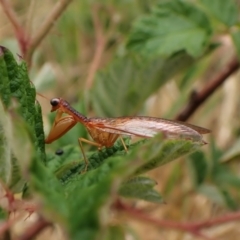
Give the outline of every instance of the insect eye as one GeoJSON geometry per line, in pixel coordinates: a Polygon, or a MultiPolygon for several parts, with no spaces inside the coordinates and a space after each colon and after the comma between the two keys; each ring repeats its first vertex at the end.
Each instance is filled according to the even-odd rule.
{"type": "Polygon", "coordinates": [[[59,99],[57,98],[53,98],[52,100],[51,98],[50,104],[53,106],[57,106],[59,103],[59,99]]]}

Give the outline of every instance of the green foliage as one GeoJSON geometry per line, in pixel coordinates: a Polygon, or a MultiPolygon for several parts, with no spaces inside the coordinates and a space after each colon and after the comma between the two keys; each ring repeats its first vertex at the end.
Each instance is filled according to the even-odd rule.
{"type": "Polygon", "coordinates": [[[237,139],[235,143],[223,154],[220,160],[222,161],[220,162],[227,162],[233,160],[238,159],[240,155],[240,139],[237,139]]]}
{"type": "Polygon", "coordinates": [[[49,154],[46,161],[44,160],[45,152],[43,145],[44,139],[40,105],[35,102],[35,90],[29,81],[26,67],[24,62],[18,65],[9,51],[2,47],[4,62],[6,78],[3,89],[8,85],[11,93],[9,97],[1,93],[2,101],[8,103],[1,107],[1,135],[2,147],[1,151],[2,179],[10,186],[15,187],[24,183],[20,177],[22,173],[28,173],[27,184],[25,185],[24,196],[29,197],[33,194],[39,196],[44,207],[42,214],[50,217],[52,221],[57,222],[64,225],[72,239],[95,239],[102,230],[101,215],[106,213],[110,203],[119,195],[130,198],[141,199],[152,202],[160,203],[163,201],[161,195],[154,189],[155,181],[149,178],[137,175],[167,163],[199,148],[201,143],[184,140],[172,140],[164,141],[159,136],[148,141],[141,141],[130,145],[129,139],[124,139],[128,150],[127,154],[120,140],[113,147],[94,152],[87,153],[89,164],[85,173],[85,161],[79,159],[79,149],[70,145],[63,148],[62,153],[57,155],[49,154]],[[17,103],[16,115],[20,118],[16,121],[8,113],[8,109],[14,96],[17,103]],[[8,180],[12,173],[16,174],[12,180],[8,180]],[[14,142],[11,141],[14,132],[14,142]],[[14,72],[8,65],[9,63],[14,70],[14,72]],[[19,172],[19,166],[23,170],[19,172]],[[4,125],[5,121],[9,124],[4,125]]]}
{"type": "Polygon", "coordinates": [[[30,138],[32,138],[38,151],[42,161],[45,161],[45,149],[43,139],[43,130],[41,120],[41,112],[39,115],[35,108],[35,89],[30,83],[27,72],[26,66],[24,62],[18,65],[10,51],[3,47],[1,47],[0,65],[1,73],[0,90],[0,94],[2,103],[0,107],[1,117],[0,116],[1,144],[0,159],[3,172],[1,173],[1,179],[10,186],[13,191],[20,191],[23,184],[23,180],[20,174],[19,166],[23,171],[24,164],[28,165],[31,157],[31,147],[30,138]],[[17,99],[19,116],[12,116],[5,110],[12,108],[11,99],[13,98],[17,99]],[[15,117],[16,121],[12,121],[15,117]]]}
{"type": "Polygon", "coordinates": [[[0,93],[3,103],[8,103],[4,106],[9,108],[10,99],[13,97],[17,99],[19,103],[19,111],[20,115],[26,122],[28,124],[29,130],[31,133],[31,137],[33,137],[36,148],[39,148],[39,152],[41,153],[41,160],[45,163],[45,149],[43,139],[43,130],[41,116],[41,111],[38,105],[35,106],[35,100],[36,92],[34,87],[30,82],[28,77],[27,68],[25,62],[22,62],[18,65],[10,51],[3,47],[1,47],[1,68],[6,74],[1,77],[3,78],[0,84],[0,90],[2,90],[0,93]],[[7,101],[4,99],[9,99],[7,101]],[[5,95],[8,94],[8,96],[5,95]]]}
{"type": "Polygon", "coordinates": [[[204,182],[207,175],[208,168],[207,163],[207,159],[206,161],[205,156],[203,152],[198,151],[190,155],[190,161],[192,165],[193,171],[193,176],[195,179],[195,184],[198,185],[202,184],[204,182]]]}
{"type": "Polygon", "coordinates": [[[0,88],[1,96],[2,100],[5,106],[9,106],[10,102],[10,91],[8,77],[8,70],[7,72],[4,56],[4,49],[1,48],[0,51],[0,62],[1,80],[0,88]]]}
{"type": "Polygon", "coordinates": [[[192,173],[193,182],[196,186],[199,192],[206,195],[214,202],[221,205],[224,205],[233,210],[237,210],[238,206],[236,198],[231,192],[235,189],[237,192],[240,186],[240,181],[239,177],[234,174],[229,166],[222,163],[223,158],[226,162],[226,157],[229,156],[231,160],[231,155],[223,155],[222,151],[216,147],[214,143],[211,143],[211,157],[207,156],[204,152],[201,151],[195,152],[188,157],[190,161],[192,169],[192,173]]]}
{"type": "Polygon", "coordinates": [[[134,55],[128,55],[117,59],[110,64],[105,70],[98,73],[95,80],[95,83],[91,92],[91,98],[95,112],[100,116],[109,116],[107,117],[116,116],[129,115],[138,112],[148,97],[156,91],[160,87],[174,76],[193,63],[195,61],[190,56],[182,52],[180,52],[166,59],[159,58],[154,60],[147,60],[146,58],[134,55]]]}
{"type": "Polygon", "coordinates": [[[151,170],[157,167],[165,164],[168,163],[177,158],[188,153],[195,151],[203,144],[201,143],[188,141],[170,140],[172,141],[167,141],[167,142],[160,145],[157,143],[153,144],[149,147],[151,150],[148,155],[149,161],[141,166],[136,172],[138,174],[151,170]]]}
{"type": "MultiPolygon", "coordinates": [[[[153,189],[155,182],[149,178],[143,177],[133,177],[129,180],[125,180],[134,175],[146,162],[150,162],[159,157],[159,161],[162,160],[161,156],[163,151],[176,158],[182,155],[186,150],[186,145],[180,140],[175,140],[159,142],[159,137],[145,143],[130,145],[128,154],[125,153],[123,148],[118,141],[113,148],[103,150],[102,152],[93,153],[89,158],[89,164],[87,173],[79,174],[84,168],[84,162],[76,163],[76,150],[69,146],[63,149],[63,153],[59,156],[50,156],[48,164],[50,169],[55,172],[63,185],[62,190],[56,180],[58,178],[53,179],[44,172],[47,170],[35,165],[31,170],[33,174],[34,178],[31,182],[33,187],[44,199],[46,205],[51,207],[50,212],[56,212],[61,216],[56,216],[59,222],[59,218],[68,223],[67,227],[73,239],[85,238],[86,239],[94,239],[100,230],[99,209],[105,207],[107,202],[111,201],[114,196],[119,193],[126,197],[143,199],[148,201],[157,202],[162,202],[162,197],[153,189]],[[148,148],[151,148],[151,152],[145,153],[148,148]],[[59,160],[56,166],[54,163],[55,160],[59,160]],[[44,197],[51,194],[51,197],[44,197]],[[123,185],[119,184],[124,181],[123,185]],[[174,149],[170,150],[174,145],[174,149]]],[[[193,150],[198,146],[195,143],[187,142],[188,151],[193,150]]],[[[170,156],[165,163],[173,159],[170,156]]]]}
{"type": "MultiPolygon", "coordinates": [[[[124,180],[131,176],[135,175],[135,172],[148,162],[150,162],[158,156],[161,162],[161,156],[163,151],[166,151],[168,145],[170,149],[174,145],[176,149],[172,150],[176,154],[170,153],[176,157],[182,155],[186,146],[179,140],[173,140],[160,143],[158,138],[157,138],[142,144],[135,144],[134,146],[130,146],[128,155],[124,152],[123,148],[119,149],[119,142],[114,147],[118,151],[114,154],[107,156],[104,159],[96,159],[96,153],[89,157],[90,165],[86,174],[76,174],[76,166],[67,169],[68,174],[68,178],[62,173],[65,193],[68,197],[67,200],[71,207],[72,214],[74,214],[74,220],[76,220],[76,229],[71,229],[75,226],[72,220],[70,228],[78,238],[91,238],[92,234],[99,229],[99,215],[97,215],[95,211],[112,199],[117,193],[126,197],[143,199],[149,201],[161,203],[162,202],[162,198],[153,188],[155,184],[153,180],[142,177],[134,177],[129,180],[124,180]],[[123,181],[125,182],[118,191],[119,184],[123,181]],[[98,160],[98,163],[92,166],[95,160],[98,160]],[[150,148],[152,149],[149,153],[145,150],[150,148]],[[76,213],[76,209],[79,209],[77,216],[76,213]],[[80,207],[84,204],[84,208],[80,207]],[[154,153],[152,156],[152,150],[154,153]]],[[[196,144],[190,142],[192,151],[196,146],[196,144]]],[[[78,168],[78,173],[84,168],[78,168]]],[[[102,153],[97,153],[98,157],[102,153]]],[[[81,167],[84,163],[80,163],[81,167]]],[[[168,162],[171,157],[167,160],[168,162]]]]}
{"type": "Polygon", "coordinates": [[[152,202],[161,203],[163,202],[163,200],[159,193],[156,190],[152,189],[157,183],[151,179],[150,179],[146,177],[137,176],[130,179],[123,183],[119,191],[120,194],[125,197],[132,198],[136,198],[136,196],[140,199],[141,199],[152,202]]]}
{"type": "MultiPolygon", "coordinates": [[[[84,127],[78,124],[62,138],[49,146],[47,156],[45,150],[41,105],[35,100],[36,90],[29,80],[26,64],[21,60],[16,61],[10,51],[0,46],[0,177],[13,192],[23,191],[24,198],[37,199],[43,217],[63,227],[71,239],[123,239],[131,235],[123,223],[112,221],[112,205],[118,197],[143,200],[160,204],[171,196],[179,198],[179,210],[191,197],[189,193],[196,192],[206,196],[213,203],[234,210],[239,208],[239,190],[240,186],[239,173],[233,160],[239,160],[239,142],[226,144],[230,148],[225,153],[217,147],[215,142],[210,142],[210,154],[200,151],[201,143],[178,139],[164,140],[158,137],[131,144],[129,139],[124,139],[128,150],[126,154],[121,141],[117,141],[111,148],[103,148],[100,152],[93,147],[86,151],[88,162],[87,170],[77,141],[79,137],[88,137],[84,127]],[[161,168],[157,170],[158,180],[165,183],[161,194],[155,189],[157,180],[141,175],[169,163],[191,152],[187,166],[184,161],[177,162],[161,174],[161,168]],[[60,151],[53,153],[60,146],[60,151]],[[173,193],[177,188],[177,196],[173,193]]],[[[213,64],[212,59],[216,59],[215,50],[222,45],[214,42],[223,34],[231,37],[237,53],[240,57],[239,12],[237,1],[231,0],[194,1],[186,0],[163,1],[88,1],[75,1],[56,24],[53,32],[60,33],[61,37],[59,42],[59,34],[52,34],[42,46],[32,68],[31,76],[32,80],[42,63],[55,62],[51,72],[60,69],[54,76],[61,76],[65,80],[54,86],[56,96],[66,97],[77,110],[84,114],[106,117],[143,114],[148,106],[148,99],[168,83],[167,87],[174,85],[172,95],[176,95],[166,114],[172,115],[182,107],[189,97],[189,93],[199,89],[195,86],[205,86],[209,76],[218,64],[213,64]],[[102,30],[106,44],[95,77],[91,90],[83,89],[85,77],[92,69],[87,65],[98,48],[98,43],[92,8],[95,3],[100,4],[98,25],[102,30]],[[80,94],[82,101],[75,102],[80,94]]],[[[217,117],[209,116],[219,105],[219,96],[214,96],[212,101],[196,115],[194,120],[204,125],[208,119],[215,122],[217,117]]],[[[1,211],[1,217],[5,219],[5,211],[1,211]]],[[[168,105],[168,101],[162,101],[162,105],[168,105]]],[[[47,87],[49,78],[44,80],[47,87]]],[[[55,114],[50,115],[52,122],[55,114]]]]}
{"type": "Polygon", "coordinates": [[[238,30],[236,30],[232,32],[232,38],[235,45],[237,56],[238,54],[238,58],[240,58],[240,31],[238,30]]]}
{"type": "Polygon", "coordinates": [[[206,15],[198,8],[186,1],[177,0],[175,1],[165,1],[161,2],[154,7],[151,13],[147,16],[142,17],[134,23],[132,31],[129,38],[128,47],[133,50],[148,56],[156,55],[165,56],[169,56],[178,51],[185,50],[190,56],[197,57],[201,55],[206,47],[211,33],[211,28],[206,15]]]}
{"type": "Polygon", "coordinates": [[[10,131],[9,120],[5,115],[3,106],[0,101],[0,162],[1,166],[0,173],[2,181],[7,182],[9,182],[10,181],[12,168],[11,163],[11,153],[10,144],[7,138],[9,134],[8,132],[10,131]]]}
{"type": "Polygon", "coordinates": [[[205,5],[206,9],[218,20],[229,27],[234,25],[237,24],[238,20],[239,20],[239,14],[237,2],[236,0],[230,0],[226,1],[218,0],[214,0],[210,1],[206,0],[201,0],[202,4],[205,5]]]}

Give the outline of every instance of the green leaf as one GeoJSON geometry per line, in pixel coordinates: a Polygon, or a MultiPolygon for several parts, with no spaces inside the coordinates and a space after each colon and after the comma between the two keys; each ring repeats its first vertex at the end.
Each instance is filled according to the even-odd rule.
{"type": "Polygon", "coordinates": [[[232,38],[235,46],[238,57],[239,60],[240,58],[240,32],[239,30],[235,30],[235,31],[231,33],[232,38]]]}
{"type": "Polygon", "coordinates": [[[239,8],[236,0],[226,0],[228,1],[222,0],[210,0],[212,1],[206,0],[201,0],[201,1],[205,6],[208,11],[212,14],[213,14],[215,18],[219,20],[221,22],[230,27],[237,23],[239,18],[239,12],[238,10],[239,8]]]}
{"type": "Polygon", "coordinates": [[[186,154],[188,154],[197,150],[202,145],[201,143],[184,140],[181,140],[177,139],[164,141],[159,139],[159,141],[156,141],[157,137],[154,142],[149,146],[148,147],[148,151],[146,151],[146,155],[144,157],[149,160],[135,172],[137,173],[135,174],[140,174],[148,171],[165,164],[170,162],[186,154]]]}
{"type": "Polygon", "coordinates": [[[223,196],[221,192],[217,186],[215,185],[205,184],[203,184],[199,186],[197,190],[198,190],[198,192],[206,196],[212,201],[215,203],[219,204],[220,205],[224,206],[225,202],[224,201],[223,196]]]}
{"type": "Polygon", "coordinates": [[[88,240],[95,239],[99,234],[101,235],[100,229],[103,216],[108,213],[103,211],[104,207],[107,201],[111,196],[111,190],[113,183],[113,174],[108,174],[110,175],[105,175],[105,177],[95,185],[89,188],[85,188],[81,189],[81,194],[76,194],[76,191],[80,188],[73,189],[70,191],[68,191],[68,200],[67,198],[70,215],[68,225],[68,230],[70,235],[70,239],[90,239],[88,240]]]}
{"type": "Polygon", "coordinates": [[[214,141],[211,141],[210,146],[210,150],[212,162],[212,173],[214,176],[214,172],[215,174],[217,168],[218,168],[220,164],[220,160],[223,154],[221,149],[219,149],[216,145],[214,141]]]}
{"type": "Polygon", "coordinates": [[[10,105],[10,101],[11,97],[10,92],[10,86],[8,77],[8,73],[7,68],[4,57],[5,56],[4,53],[5,49],[1,47],[0,48],[0,73],[1,71],[0,80],[0,96],[4,105],[7,107],[10,105]]]}
{"type": "Polygon", "coordinates": [[[51,169],[43,167],[35,158],[31,167],[32,179],[31,177],[30,185],[36,194],[40,194],[46,210],[45,214],[51,214],[55,213],[52,218],[56,219],[57,222],[64,222],[71,239],[94,239],[103,231],[101,227],[103,223],[101,219],[109,214],[109,204],[119,193],[120,188],[126,195],[143,199],[155,202],[162,202],[161,196],[153,188],[155,184],[153,180],[142,177],[133,177],[137,170],[148,163],[154,161],[155,166],[165,163],[186,153],[196,148],[197,144],[187,141],[177,140],[159,141],[159,137],[151,140],[133,144],[128,146],[129,152],[126,154],[120,140],[113,147],[105,149],[96,152],[88,156],[89,163],[87,172],[81,173],[85,166],[84,162],[82,161],[74,165],[70,169],[70,164],[77,160],[76,152],[80,150],[71,146],[64,148],[63,154],[59,156],[56,155],[49,157],[48,165],[51,169]],[[56,174],[61,179],[62,185],[60,186],[53,174],[56,174]],[[161,158],[159,163],[157,159],[163,155],[169,157],[164,162],[161,158]],[[65,165],[69,166],[60,174],[59,169],[63,169],[65,165]],[[58,166],[53,162],[58,160],[62,163],[58,166]],[[129,177],[133,179],[126,182],[129,177]],[[183,142],[188,142],[184,144],[179,144],[183,142]],[[121,187],[122,182],[125,186],[121,187]]]}
{"type": "Polygon", "coordinates": [[[64,220],[68,219],[69,211],[65,196],[64,195],[63,189],[60,183],[57,179],[42,163],[37,157],[33,157],[31,164],[29,168],[30,176],[29,187],[31,191],[40,196],[42,201],[44,205],[44,213],[48,215],[49,214],[51,215],[51,219],[54,219],[59,222],[64,222],[64,220]]]}
{"type": "Polygon", "coordinates": [[[25,62],[22,62],[19,66],[18,70],[17,81],[18,81],[22,82],[18,85],[18,90],[15,92],[16,96],[20,102],[21,106],[21,113],[23,117],[26,121],[31,127],[34,127],[35,123],[35,102],[36,92],[34,86],[30,84],[27,69],[25,62]]]}
{"type": "MultiPolygon", "coordinates": [[[[82,175],[78,176],[85,168],[85,164],[83,160],[78,163],[70,163],[66,166],[63,166],[61,170],[58,171],[58,176],[65,185],[69,186],[76,177],[81,179],[81,182],[77,183],[77,187],[83,187],[89,186],[98,182],[102,177],[111,172],[113,168],[122,162],[133,161],[136,157],[136,153],[138,156],[138,161],[134,168],[130,168],[131,172],[133,171],[133,175],[142,173],[150,170],[174,160],[178,158],[199,148],[200,144],[189,141],[183,140],[170,140],[160,141],[159,138],[155,138],[149,141],[140,142],[133,144],[128,147],[128,153],[126,154],[122,145],[120,141],[111,148],[107,148],[101,151],[102,152],[97,152],[88,157],[89,164],[87,170],[88,172],[86,180],[82,175]]],[[[58,159],[65,158],[62,156],[57,156],[58,159]]],[[[76,156],[73,151],[74,156],[76,156]]]]}
{"type": "Polygon", "coordinates": [[[224,189],[220,188],[224,199],[226,204],[229,209],[234,210],[238,210],[239,206],[237,201],[234,199],[232,195],[228,189],[224,189]]]}
{"type": "Polygon", "coordinates": [[[69,168],[73,168],[75,164],[79,164],[79,159],[83,157],[80,154],[80,149],[78,146],[68,145],[60,149],[59,149],[53,154],[54,153],[49,153],[47,156],[47,166],[50,171],[56,173],[59,178],[61,178],[60,176],[67,174],[67,172],[69,168]]]}
{"type": "Polygon", "coordinates": [[[28,132],[25,124],[22,119],[18,119],[18,121],[14,121],[8,113],[4,111],[3,107],[0,103],[0,142],[1,140],[0,149],[0,154],[1,168],[0,172],[1,180],[6,183],[7,186],[14,192],[21,192],[22,188],[25,181],[22,176],[22,172],[20,171],[20,167],[24,172],[28,168],[32,155],[32,145],[30,141],[28,132]]]}
{"type": "Polygon", "coordinates": [[[206,158],[203,152],[199,151],[192,153],[189,157],[193,172],[193,177],[194,181],[197,186],[203,183],[207,175],[208,171],[208,167],[206,158]]]}
{"type": "MultiPolygon", "coordinates": [[[[39,155],[40,155],[40,159],[44,162],[46,162],[45,149],[44,137],[42,120],[41,109],[40,105],[35,103],[36,91],[34,87],[29,80],[27,67],[25,62],[22,62],[18,65],[10,51],[4,47],[0,46],[1,53],[4,55],[0,62],[0,67],[5,64],[5,68],[3,68],[7,70],[7,76],[5,73],[5,81],[7,81],[8,86],[10,89],[10,96],[14,97],[18,100],[19,104],[20,115],[24,118],[28,125],[29,133],[34,139],[35,146],[39,155]],[[4,58],[4,62],[2,61],[4,58]]],[[[3,96],[1,93],[0,91],[0,95],[3,96]]]]}
{"type": "Polygon", "coordinates": [[[19,74],[19,67],[11,52],[6,48],[2,46],[0,46],[2,53],[4,53],[4,59],[7,71],[8,77],[8,83],[11,91],[11,95],[16,98],[20,99],[25,96],[25,84],[23,84],[23,83],[25,79],[22,79],[19,74]]]}
{"type": "Polygon", "coordinates": [[[194,57],[200,56],[203,52],[207,45],[211,32],[210,24],[204,12],[194,6],[186,1],[176,0],[174,1],[165,1],[161,2],[153,8],[151,14],[140,18],[134,23],[133,28],[128,41],[128,48],[148,56],[154,56],[158,55],[163,56],[168,56],[179,51],[184,50],[190,55],[194,57]]]}
{"type": "Polygon", "coordinates": [[[67,196],[67,200],[70,212],[68,228],[72,239],[95,239],[100,230],[100,221],[104,215],[109,214],[107,205],[113,194],[117,194],[120,183],[133,172],[134,168],[129,168],[130,160],[134,161],[133,155],[134,157],[138,152],[137,149],[129,153],[126,157],[118,156],[113,156],[106,159],[103,164],[96,169],[83,174],[79,174],[72,177],[64,186],[65,192],[65,196],[67,196]],[[79,190],[81,188],[81,194],[76,194],[79,190]],[[103,210],[107,207],[105,211],[103,210]]]}
{"type": "Polygon", "coordinates": [[[30,84],[27,69],[25,62],[21,62],[20,65],[17,64],[11,52],[7,49],[1,46],[0,48],[3,55],[4,62],[6,66],[5,68],[7,71],[7,75],[8,79],[7,80],[10,87],[11,93],[11,95],[19,100],[20,104],[21,114],[28,124],[32,127],[34,127],[35,119],[35,100],[36,92],[34,86],[30,84]]]}
{"type": "Polygon", "coordinates": [[[181,169],[180,164],[182,163],[177,163],[179,164],[175,164],[169,177],[164,187],[163,194],[165,197],[171,193],[171,191],[175,189],[176,183],[177,185],[181,177],[181,169]]]}
{"type": "Polygon", "coordinates": [[[0,177],[3,182],[7,184],[10,182],[12,169],[11,156],[11,148],[10,141],[12,133],[11,130],[12,132],[11,124],[9,116],[5,113],[4,108],[4,107],[1,101],[0,102],[0,167],[0,177]]]}
{"type": "MultiPolygon", "coordinates": [[[[85,163],[82,156],[79,162],[80,154],[80,147],[67,146],[63,148],[63,152],[60,156],[54,155],[56,156],[49,156],[50,161],[48,165],[55,171],[58,177],[63,183],[67,183],[72,176],[77,176],[85,170],[85,163]]],[[[121,141],[117,141],[112,148],[105,148],[100,151],[85,153],[88,159],[88,163],[87,172],[97,168],[103,164],[107,158],[114,156],[122,156],[127,155],[121,142],[121,141]]],[[[137,143],[129,147],[129,139],[125,139],[125,143],[129,151],[133,149],[136,146],[141,143],[137,143]]]]}
{"type": "Polygon", "coordinates": [[[26,63],[22,62],[18,65],[11,52],[4,47],[0,46],[0,68],[3,78],[0,84],[0,96],[5,105],[9,105],[12,96],[16,99],[16,103],[11,110],[14,114],[9,115],[6,108],[1,105],[1,122],[0,126],[2,130],[0,138],[2,142],[1,157],[2,162],[1,164],[3,172],[1,174],[2,180],[7,183],[8,187],[10,187],[13,192],[20,192],[25,180],[23,179],[22,172],[26,173],[29,167],[34,151],[32,144],[33,141],[40,159],[44,162],[45,160],[45,149],[43,128],[40,104],[35,105],[35,100],[36,92],[34,87],[29,80],[26,63]]]}
{"type": "Polygon", "coordinates": [[[33,144],[32,138],[32,134],[29,128],[29,126],[22,118],[18,116],[18,119],[11,119],[12,125],[11,149],[13,156],[13,157],[17,159],[18,164],[17,164],[23,172],[29,171],[28,170],[29,166],[31,163],[32,158],[35,153],[35,150],[33,144]]]}
{"type": "Polygon", "coordinates": [[[213,179],[217,185],[222,186],[235,187],[239,189],[240,187],[240,178],[232,173],[228,166],[220,164],[219,164],[218,168],[215,168],[215,170],[212,176],[213,179]]]}
{"type": "Polygon", "coordinates": [[[160,194],[155,190],[153,188],[156,184],[156,182],[150,178],[138,176],[139,177],[134,177],[128,180],[121,185],[119,192],[119,194],[125,197],[129,198],[133,198],[140,199],[152,202],[158,203],[162,203],[164,201],[163,200],[160,194]]]}
{"type": "Polygon", "coordinates": [[[41,160],[45,165],[46,163],[45,145],[45,137],[43,129],[43,127],[42,112],[40,104],[37,102],[36,101],[35,108],[35,120],[34,118],[35,126],[35,133],[36,139],[35,144],[37,152],[41,160]]]}
{"type": "Polygon", "coordinates": [[[114,61],[103,71],[98,72],[91,93],[91,99],[95,113],[99,116],[105,116],[112,117],[136,114],[148,97],[175,75],[185,68],[190,66],[194,62],[193,58],[182,52],[166,59],[162,59],[148,60],[144,57],[129,55],[122,58],[119,58],[114,61]]]}
{"type": "MultiPolygon", "coordinates": [[[[64,184],[65,196],[69,196],[67,201],[71,210],[71,226],[69,226],[71,235],[71,239],[93,239],[99,233],[101,214],[101,212],[105,218],[109,211],[103,212],[107,203],[109,198],[114,199],[119,192],[119,188],[121,183],[130,177],[132,177],[139,168],[143,171],[147,169],[145,166],[142,170],[141,166],[144,166],[153,161],[151,167],[168,162],[196,148],[198,144],[187,141],[171,140],[160,142],[158,137],[153,139],[142,144],[134,145],[127,154],[118,152],[117,154],[105,158],[98,167],[83,174],[72,175],[64,184]],[[164,162],[163,157],[168,157],[164,162]],[[80,191],[81,194],[75,194],[80,191]]],[[[132,185],[137,184],[140,190],[135,189],[134,195],[151,201],[160,202],[162,201],[161,196],[154,191],[148,191],[154,186],[154,181],[140,177],[134,182],[133,180],[132,185]],[[148,194],[144,194],[143,188],[146,186],[148,194]]],[[[127,194],[131,194],[129,190],[127,194]]],[[[90,157],[89,162],[92,160],[90,157]]]]}
{"type": "Polygon", "coordinates": [[[240,155],[240,138],[232,145],[234,146],[232,146],[228,149],[226,151],[220,159],[220,162],[226,162],[236,159],[238,159],[240,155]]]}
{"type": "Polygon", "coordinates": [[[6,48],[2,46],[0,46],[2,53],[4,53],[4,60],[5,62],[8,75],[8,83],[10,87],[11,93],[15,97],[14,92],[17,91],[21,83],[22,82],[17,81],[18,65],[15,60],[11,52],[6,48]],[[15,85],[14,83],[20,83],[15,85]]]}
{"type": "Polygon", "coordinates": [[[18,193],[22,192],[24,186],[26,181],[27,180],[23,178],[18,159],[16,157],[12,156],[11,161],[12,166],[11,179],[8,185],[9,189],[14,193],[18,193]]]}
{"type": "Polygon", "coordinates": [[[203,184],[198,188],[198,192],[205,195],[206,196],[212,201],[217,204],[222,206],[226,206],[231,209],[233,210],[237,210],[238,208],[238,204],[234,198],[233,198],[231,193],[229,192],[229,188],[223,188],[221,184],[217,185],[203,184]]]}

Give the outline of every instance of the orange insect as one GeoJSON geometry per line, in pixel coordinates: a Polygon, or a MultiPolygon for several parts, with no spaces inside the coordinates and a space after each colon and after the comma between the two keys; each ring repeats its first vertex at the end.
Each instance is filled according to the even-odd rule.
{"type": "Polygon", "coordinates": [[[145,138],[149,138],[161,132],[168,138],[180,138],[187,139],[205,144],[202,138],[202,134],[210,133],[210,130],[183,122],[151,117],[128,117],[106,118],[88,118],[70,106],[68,102],[61,98],[54,98],[49,102],[52,106],[51,112],[57,111],[57,114],[51,130],[45,142],[46,143],[51,143],[62,136],[79,122],[85,126],[94,141],[92,141],[82,138],[78,138],[79,144],[86,164],[87,166],[88,162],[83,149],[82,142],[85,142],[98,147],[99,151],[103,147],[111,147],[119,137],[120,138],[126,152],[127,148],[121,136],[123,135],[130,136],[136,136],[145,138]],[[64,113],[69,115],[65,116],[62,116],[64,113]]]}

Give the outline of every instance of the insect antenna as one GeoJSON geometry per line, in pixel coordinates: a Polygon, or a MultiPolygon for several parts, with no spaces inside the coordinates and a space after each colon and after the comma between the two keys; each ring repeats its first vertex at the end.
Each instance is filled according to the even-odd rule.
{"type": "Polygon", "coordinates": [[[41,97],[46,99],[46,100],[50,101],[50,99],[43,95],[39,93],[36,93],[37,95],[41,97]]]}

